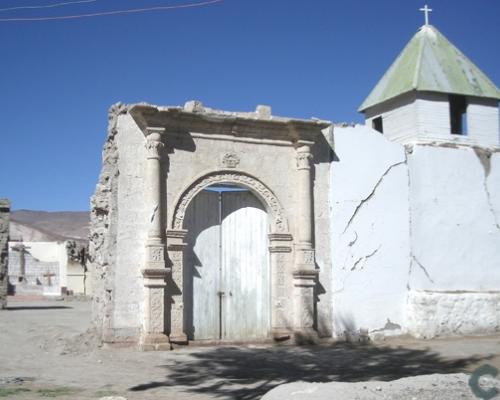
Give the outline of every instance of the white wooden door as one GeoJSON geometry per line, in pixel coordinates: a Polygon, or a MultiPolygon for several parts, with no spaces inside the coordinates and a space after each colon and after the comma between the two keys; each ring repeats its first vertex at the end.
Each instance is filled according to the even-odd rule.
{"type": "Polygon", "coordinates": [[[267,246],[267,215],[258,199],[248,191],[242,192],[222,192],[222,221],[221,228],[222,236],[222,289],[224,293],[223,326],[223,338],[230,339],[254,339],[266,337],[269,332],[269,311],[270,305],[268,255],[267,246]]]}
{"type": "Polygon", "coordinates": [[[188,230],[187,240],[188,244],[186,258],[184,265],[184,325],[189,339],[217,339],[220,332],[218,300],[220,265],[220,227],[219,194],[211,191],[202,191],[192,201],[185,216],[185,226],[188,230]]]}
{"type": "Polygon", "coordinates": [[[188,230],[188,253],[186,259],[184,280],[185,324],[189,338],[197,340],[241,340],[262,338],[268,336],[270,323],[270,298],[267,241],[267,215],[261,203],[249,191],[227,191],[221,192],[203,191],[193,199],[186,214],[185,226],[188,230]]]}

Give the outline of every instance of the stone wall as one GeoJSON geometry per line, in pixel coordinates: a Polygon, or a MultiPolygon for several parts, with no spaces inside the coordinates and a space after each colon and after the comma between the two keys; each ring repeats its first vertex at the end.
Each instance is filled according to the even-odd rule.
{"type": "Polygon", "coordinates": [[[0,199],[0,309],[6,308],[7,302],[8,280],[8,248],[9,226],[9,222],[10,202],[5,199],[0,199]]]}
{"type": "Polygon", "coordinates": [[[110,107],[108,115],[108,127],[106,140],[102,152],[102,166],[98,182],[90,203],[91,214],[89,243],[88,266],[91,275],[92,299],[92,311],[93,323],[100,337],[107,341],[113,341],[114,337],[110,330],[113,325],[112,319],[113,313],[114,290],[115,284],[114,280],[116,252],[117,207],[119,170],[118,168],[119,154],[117,145],[118,123],[119,116],[127,113],[128,108],[120,103],[118,103],[110,107]]]}

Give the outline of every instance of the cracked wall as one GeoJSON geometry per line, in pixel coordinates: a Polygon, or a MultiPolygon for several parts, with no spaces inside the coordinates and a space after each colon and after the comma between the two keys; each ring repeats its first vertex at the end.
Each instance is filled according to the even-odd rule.
{"type": "Polygon", "coordinates": [[[338,338],[347,337],[352,338],[360,335],[385,336],[401,333],[404,319],[406,296],[406,284],[409,259],[408,178],[405,150],[403,146],[390,142],[378,132],[364,126],[334,127],[335,150],[338,160],[331,165],[331,199],[332,293],[333,325],[334,335],[338,338]]]}
{"type": "Polygon", "coordinates": [[[6,199],[0,199],[0,309],[4,309],[7,305],[8,279],[8,248],[9,228],[10,202],[6,199]]]}
{"type": "Polygon", "coordinates": [[[411,262],[408,283],[408,301],[407,326],[409,333],[421,337],[457,334],[492,333],[499,330],[498,321],[491,320],[492,314],[500,316],[500,276],[497,269],[500,264],[500,229],[498,222],[500,207],[500,153],[486,149],[458,146],[453,147],[443,146],[415,145],[409,155],[410,188],[411,250],[411,262]]]}
{"type": "Polygon", "coordinates": [[[484,148],[444,144],[400,145],[389,141],[381,134],[365,126],[335,127],[335,152],[338,160],[331,165],[332,294],[333,328],[336,337],[357,337],[365,335],[375,338],[405,333],[428,338],[441,335],[494,333],[499,330],[500,300],[500,231],[499,227],[500,205],[500,151],[484,148]]]}

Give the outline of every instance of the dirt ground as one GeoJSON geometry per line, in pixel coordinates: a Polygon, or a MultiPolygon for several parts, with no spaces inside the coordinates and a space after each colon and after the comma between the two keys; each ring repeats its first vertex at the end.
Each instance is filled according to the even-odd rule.
{"type": "Polygon", "coordinates": [[[112,349],[96,348],[91,334],[86,333],[90,325],[90,302],[78,300],[31,300],[10,298],[8,310],[0,311],[0,398],[27,400],[48,398],[86,400],[110,396],[122,396],[129,400],[138,399],[234,399],[249,400],[258,399],[279,384],[301,380],[308,382],[331,382],[389,381],[419,375],[470,372],[482,364],[488,363],[500,369],[500,337],[465,338],[424,341],[401,339],[366,345],[351,345],[343,343],[312,346],[272,346],[268,345],[201,347],[188,347],[168,352],[142,352],[130,348],[112,349]]]}

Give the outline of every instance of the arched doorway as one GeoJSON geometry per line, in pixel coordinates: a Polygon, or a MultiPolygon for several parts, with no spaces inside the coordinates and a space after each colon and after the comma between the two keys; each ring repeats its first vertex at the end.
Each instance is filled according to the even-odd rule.
{"type": "Polygon", "coordinates": [[[187,231],[183,278],[184,326],[189,340],[244,340],[261,339],[269,336],[271,323],[270,310],[270,276],[268,242],[268,218],[266,209],[259,199],[248,189],[238,186],[226,184],[218,184],[207,187],[199,192],[191,201],[184,216],[184,227],[187,231]]]}

